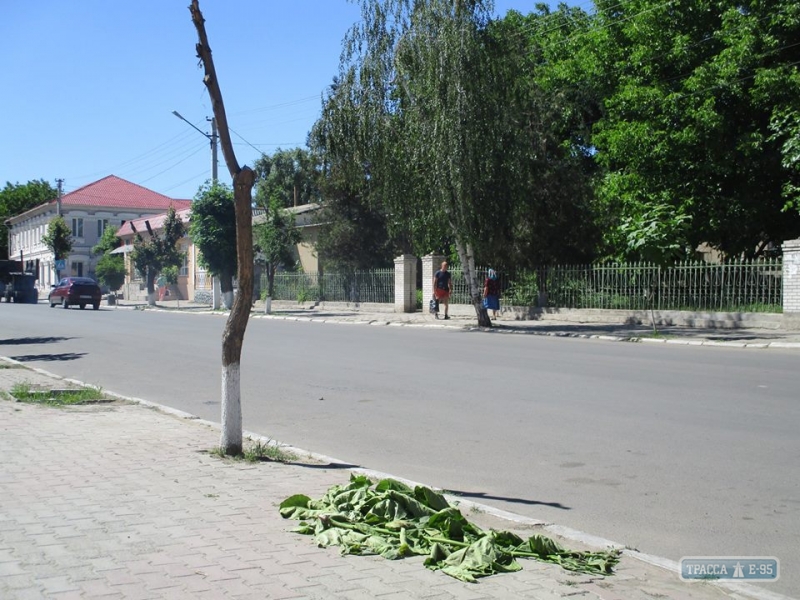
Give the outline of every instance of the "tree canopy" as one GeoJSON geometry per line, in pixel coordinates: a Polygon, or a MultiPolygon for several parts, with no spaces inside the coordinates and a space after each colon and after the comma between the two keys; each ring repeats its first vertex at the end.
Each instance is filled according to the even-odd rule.
{"type": "Polygon", "coordinates": [[[70,228],[62,216],[57,216],[50,221],[45,234],[41,240],[45,245],[54,255],[54,259],[58,260],[66,258],[72,250],[73,242],[70,228]]]}
{"type": "Polygon", "coordinates": [[[509,270],[561,262],[619,259],[668,261],[689,256],[704,242],[728,256],[757,256],[786,239],[800,236],[800,141],[800,7],[790,0],[709,2],[705,0],[598,0],[592,13],[562,4],[554,11],[542,5],[526,16],[512,11],[497,21],[489,18],[492,2],[479,0],[360,0],[362,19],[345,38],[339,73],[323,97],[322,113],[308,140],[320,166],[328,237],[357,255],[374,244],[350,231],[353,220],[369,214],[372,228],[386,237],[389,255],[403,252],[456,254],[468,274],[475,259],[509,270]]]}
{"type": "Polygon", "coordinates": [[[46,203],[56,198],[58,192],[48,183],[43,179],[30,181],[24,184],[12,184],[8,181],[0,193],[0,259],[8,259],[8,229],[2,224],[6,219],[15,216],[42,204],[46,203]]]}
{"type": "Polygon", "coordinates": [[[120,245],[121,240],[117,237],[115,228],[107,226],[98,242],[92,249],[92,253],[101,255],[96,263],[95,274],[100,283],[107,286],[112,291],[117,290],[123,285],[125,278],[125,267],[123,254],[109,254],[120,245]]]}
{"type": "Polygon", "coordinates": [[[233,290],[233,282],[237,269],[236,232],[236,222],[233,192],[226,184],[216,182],[206,184],[200,188],[192,204],[192,211],[189,230],[193,241],[200,251],[199,261],[212,275],[219,278],[221,291],[229,295],[233,290]]]}
{"type": "Polygon", "coordinates": [[[262,155],[254,164],[253,168],[256,174],[256,201],[258,205],[266,208],[274,204],[283,208],[318,202],[320,198],[316,157],[308,151],[300,148],[285,150],[279,148],[271,155],[262,155]]]}

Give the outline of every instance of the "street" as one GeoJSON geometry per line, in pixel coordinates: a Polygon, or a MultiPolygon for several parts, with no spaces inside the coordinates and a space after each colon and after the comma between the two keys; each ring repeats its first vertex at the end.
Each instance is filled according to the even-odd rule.
{"type": "MultiPolygon", "coordinates": [[[[251,319],[243,349],[242,376],[244,428],[277,440],[364,467],[441,488],[519,514],[570,527],[673,560],[686,556],[775,556],[781,560],[781,579],[766,589],[798,596],[800,590],[796,549],[800,533],[800,418],[798,353],[793,351],[650,345],[422,329],[251,319]]],[[[114,392],[170,406],[219,422],[222,315],[103,309],[98,312],[54,309],[40,305],[0,305],[0,353],[35,367],[97,385],[114,392]]]]}

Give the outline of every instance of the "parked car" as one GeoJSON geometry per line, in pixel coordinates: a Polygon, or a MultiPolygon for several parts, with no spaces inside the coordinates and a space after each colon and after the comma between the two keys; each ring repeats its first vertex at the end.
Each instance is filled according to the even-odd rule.
{"type": "Polygon", "coordinates": [[[67,309],[70,305],[78,305],[80,309],[84,309],[87,304],[91,304],[94,310],[98,310],[100,306],[102,293],[99,286],[93,279],[84,277],[68,277],[60,280],[58,284],[53,286],[48,299],[51,308],[58,304],[67,309]]]}

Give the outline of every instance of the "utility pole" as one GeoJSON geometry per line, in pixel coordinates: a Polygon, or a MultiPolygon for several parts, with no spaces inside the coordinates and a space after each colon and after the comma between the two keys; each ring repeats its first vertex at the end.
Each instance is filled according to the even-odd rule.
{"type": "Polygon", "coordinates": [[[218,179],[218,175],[217,142],[218,138],[216,122],[216,117],[208,119],[211,124],[211,132],[210,140],[212,156],[212,182],[216,183],[218,179]]]}
{"type": "Polygon", "coordinates": [[[63,184],[64,180],[61,178],[56,179],[57,187],[57,216],[61,216],[61,199],[63,191],[63,184]]]}
{"type": "MultiPolygon", "coordinates": [[[[62,203],[61,199],[63,194],[63,186],[64,178],[56,178],[57,188],[57,195],[56,210],[57,218],[60,218],[62,215],[62,203]]],[[[54,254],[54,263],[53,263],[55,275],[55,284],[57,284],[60,278],[60,271],[57,262],[60,258],[54,254]]]]}
{"type": "MultiPolygon", "coordinates": [[[[182,115],[176,111],[172,111],[172,114],[185,122],[204,136],[210,141],[212,160],[212,182],[216,183],[218,179],[218,170],[217,147],[218,134],[217,130],[216,117],[206,118],[211,124],[211,134],[204,132],[186,119],[182,115]]],[[[220,308],[221,291],[218,277],[212,277],[212,309],[216,310],[220,308]]]]}

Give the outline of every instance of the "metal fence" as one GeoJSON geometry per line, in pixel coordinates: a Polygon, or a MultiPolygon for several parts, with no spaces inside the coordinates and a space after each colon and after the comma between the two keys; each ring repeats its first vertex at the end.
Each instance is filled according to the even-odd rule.
{"type": "MultiPolygon", "coordinates": [[[[273,300],[289,300],[302,302],[323,300],[333,302],[366,303],[394,303],[395,273],[393,269],[378,269],[366,271],[357,271],[349,273],[311,273],[275,273],[273,300]]],[[[267,290],[267,275],[261,275],[261,290],[267,290]]]]}
{"type": "MultiPolygon", "coordinates": [[[[546,291],[546,307],[561,308],[587,308],[640,310],[652,308],[659,310],[693,310],[739,312],[782,312],[782,263],[780,258],[713,264],[701,262],[682,262],[665,268],[647,263],[611,264],[576,266],[552,266],[533,272],[519,272],[511,279],[499,272],[502,291],[501,304],[508,306],[539,306],[539,291],[546,291]]],[[[453,269],[454,288],[452,302],[458,304],[470,304],[467,284],[459,269],[453,269]]],[[[480,285],[486,276],[486,269],[478,268],[480,285]]]]}

